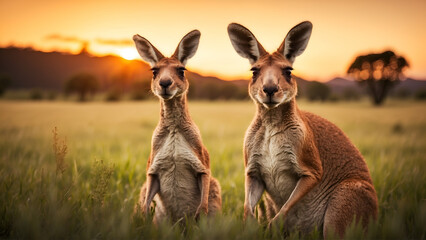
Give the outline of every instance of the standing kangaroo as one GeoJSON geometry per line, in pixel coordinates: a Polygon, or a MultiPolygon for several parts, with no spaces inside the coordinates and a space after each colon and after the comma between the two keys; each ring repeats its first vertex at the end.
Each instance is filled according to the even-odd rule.
{"type": "Polygon", "coordinates": [[[228,33],[233,46],[239,55],[249,60],[252,66],[253,78],[249,85],[249,94],[257,106],[257,112],[246,134],[244,144],[245,172],[245,194],[244,217],[254,216],[255,207],[265,190],[265,210],[259,209],[259,216],[266,216],[270,226],[283,219],[285,230],[297,230],[306,233],[318,227],[325,237],[328,231],[334,231],[342,237],[346,228],[354,218],[366,226],[370,218],[376,218],[378,205],[376,194],[367,166],[361,154],[344,133],[336,126],[323,118],[300,110],[296,104],[297,84],[291,73],[294,60],[306,49],[312,30],[312,23],[302,22],[291,29],[276,52],[269,54],[250,31],[241,25],[233,23],[228,26],[228,33]]]}
{"type": "Polygon", "coordinates": [[[188,59],[194,56],[199,44],[200,33],[197,29],[184,36],[178,45],[174,54],[170,58],[164,57],[148,40],[136,34],[133,38],[140,56],[152,66],[153,76],[151,86],[152,92],[159,97],[161,105],[160,120],[153,134],[151,151],[147,165],[147,179],[141,189],[139,204],[142,214],[148,214],[151,206],[155,208],[154,219],[155,223],[166,218],[176,222],[187,216],[193,216],[197,218],[202,214],[213,214],[221,209],[221,190],[218,181],[211,176],[209,155],[202,142],[199,130],[191,118],[187,106],[187,99],[188,81],[185,77],[185,65],[188,59]],[[155,205],[151,204],[154,199],[155,205]]]}

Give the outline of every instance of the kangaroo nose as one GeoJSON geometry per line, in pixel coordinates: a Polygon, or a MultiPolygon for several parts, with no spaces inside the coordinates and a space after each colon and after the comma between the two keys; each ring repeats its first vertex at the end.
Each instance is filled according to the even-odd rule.
{"type": "Polygon", "coordinates": [[[272,96],[274,93],[278,91],[278,90],[277,86],[265,86],[263,89],[263,90],[268,96],[272,96]]]}
{"type": "Polygon", "coordinates": [[[163,88],[165,89],[169,87],[172,83],[173,82],[169,79],[165,80],[160,80],[159,85],[163,88]]]}

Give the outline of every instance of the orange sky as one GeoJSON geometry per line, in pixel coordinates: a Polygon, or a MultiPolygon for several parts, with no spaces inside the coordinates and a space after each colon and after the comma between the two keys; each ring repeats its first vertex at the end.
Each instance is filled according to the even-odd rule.
{"type": "Polygon", "coordinates": [[[130,57],[135,53],[134,45],[101,44],[99,40],[130,40],[134,33],[138,33],[145,37],[166,55],[172,54],[179,40],[190,30],[199,29],[202,34],[200,45],[197,54],[188,63],[188,68],[209,75],[217,75],[226,79],[247,78],[250,74],[248,60],[239,57],[233,49],[227,35],[226,27],[231,22],[238,22],[249,28],[267,50],[272,51],[277,48],[290,28],[301,21],[308,20],[313,21],[314,29],[310,42],[304,54],[297,59],[294,65],[295,73],[308,79],[327,80],[336,76],[343,76],[350,62],[359,54],[390,49],[394,50],[408,59],[411,66],[405,74],[410,77],[426,79],[426,0],[390,0],[386,1],[370,0],[345,1],[339,0],[327,1],[311,0],[307,1],[259,0],[218,0],[214,1],[196,0],[163,1],[127,0],[118,1],[104,0],[80,0],[68,1],[46,0],[0,0],[0,47],[12,44],[19,46],[29,46],[46,51],[57,50],[78,52],[81,46],[78,42],[74,42],[72,38],[83,39],[89,41],[89,51],[94,54],[116,53],[130,57]],[[62,40],[55,38],[47,38],[53,34],[63,36],[62,40]]]}

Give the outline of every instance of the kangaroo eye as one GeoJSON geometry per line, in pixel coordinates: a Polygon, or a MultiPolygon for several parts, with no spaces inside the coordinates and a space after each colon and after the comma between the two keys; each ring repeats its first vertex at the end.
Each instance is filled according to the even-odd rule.
{"type": "Polygon", "coordinates": [[[282,70],[282,74],[286,79],[287,82],[290,82],[291,80],[292,72],[293,68],[289,67],[284,68],[282,70]]]}
{"type": "Polygon", "coordinates": [[[252,71],[253,75],[252,77],[253,83],[257,80],[259,73],[259,68],[254,67],[250,69],[252,71]]]}
{"type": "Polygon", "coordinates": [[[151,70],[153,74],[153,78],[154,80],[157,76],[159,71],[159,68],[152,68],[151,70]]]}
{"type": "Polygon", "coordinates": [[[184,67],[178,67],[177,69],[177,73],[180,79],[182,80],[184,79],[184,75],[186,70],[184,67]]]}

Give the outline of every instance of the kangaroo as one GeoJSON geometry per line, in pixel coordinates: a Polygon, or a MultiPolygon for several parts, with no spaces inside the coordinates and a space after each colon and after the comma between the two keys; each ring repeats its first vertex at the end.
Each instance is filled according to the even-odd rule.
{"type": "Polygon", "coordinates": [[[297,25],[290,30],[277,50],[271,54],[266,51],[251,32],[241,25],[232,22],[228,27],[228,33],[233,47],[240,56],[248,59],[252,67],[253,77],[249,84],[249,94],[257,106],[257,111],[253,120],[246,133],[244,142],[245,188],[244,219],[254,216],[255,207],[265,191],[265,209],[258,208],[258,214],[269,222],[269,227],[283,221],[285,231],[296,230],[306,234],[317,227],[325,237],[333,231],[342,237],[347,226],[356,218],[365,228],[370,218],[376,218],[378,209],[377,196],[366,164],[361,154],[340,129],[330,122],[316,115],[299,110],[296,103],[297,85],[292,75],[292,66],[296,57],[303,53],[308,43],[312,30],[312,23],[306,21],[297,25]]]}
{"type": "Polygon", "coordinates": [[[147,178],[140,191],[140,198],[138,204],[143,215],[149,214],[150,207],[154,208],[154,223],[167,219],[177,222],[186,217],[194,217],[198,219],[201,214],[211,215],[221,210],[221,189],[218,181],[211,176],[209,155],[202,142],[199,130],[189,115],[187,100],[188,81],[185,76],[185,67],[187,60],[194,56],[197,50],[201,33],[197,29],[186,34],[178,45],[173,55],[169,58],[164,56],[146,39],[138,35],[134,35],[133,40],[141,57],[152,66],[153,77],[151,84],[152,91],[160,100],[161,109],[159,122],[153,133],[151,151],[147,165],[147,178]]]}

